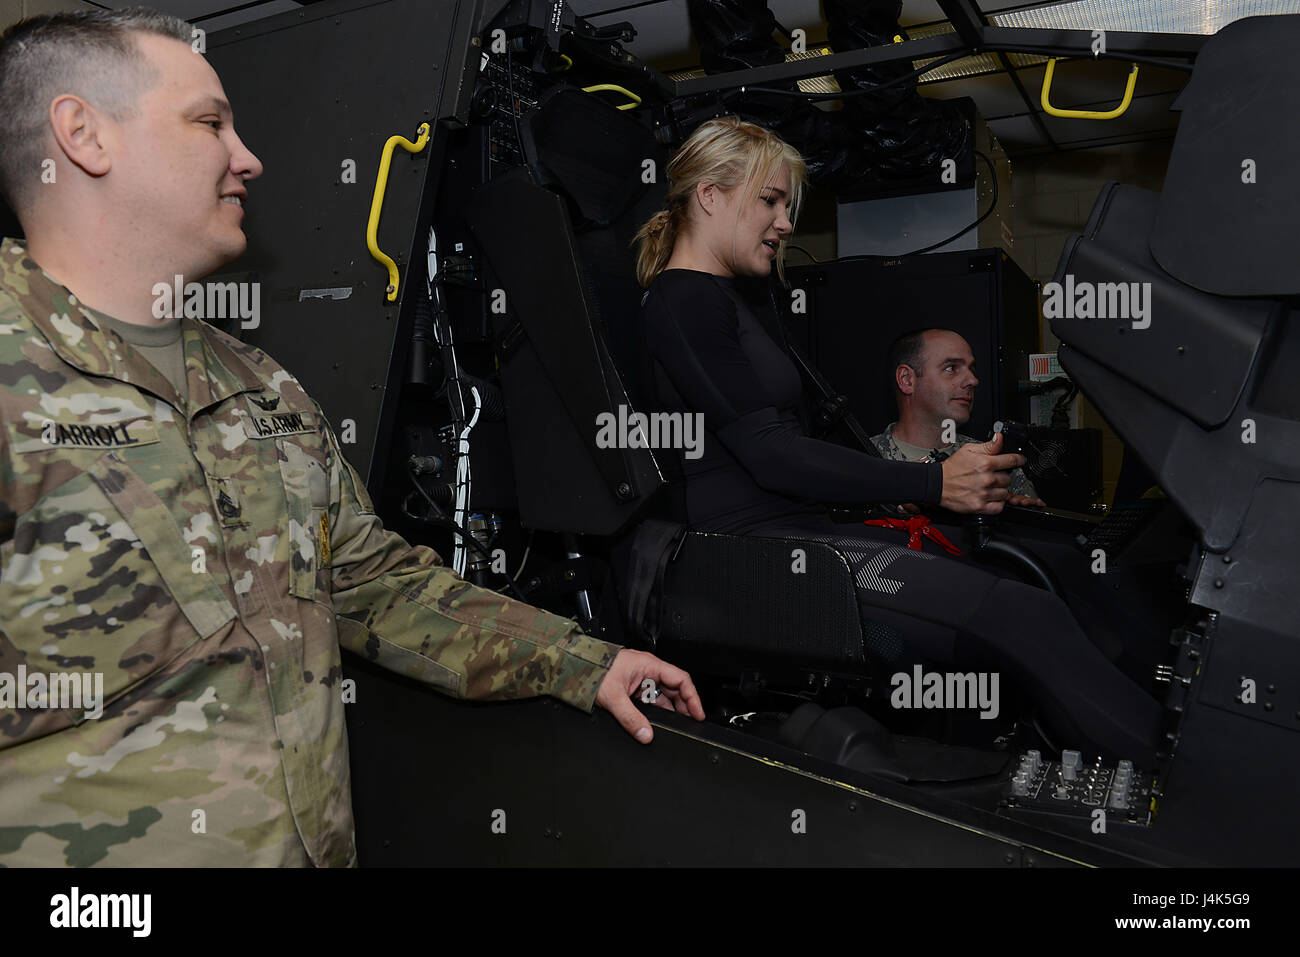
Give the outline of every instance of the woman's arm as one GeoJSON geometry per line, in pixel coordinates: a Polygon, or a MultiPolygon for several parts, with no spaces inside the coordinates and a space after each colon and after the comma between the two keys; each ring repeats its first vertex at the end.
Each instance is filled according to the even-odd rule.
{"type": "Polygon", "coordinates": [[[647,346],[691,412],[703,412],[705,426],[765,490],[789,496],[832,502],[939,502],[942,490],[941,465],[893,462],[807,436],[799,427],[784,422],[741,345],[737,306],[712,278],[702,274],[679,279],[669,291],[661,285],[653,287],[643,310],[647,346]]]}

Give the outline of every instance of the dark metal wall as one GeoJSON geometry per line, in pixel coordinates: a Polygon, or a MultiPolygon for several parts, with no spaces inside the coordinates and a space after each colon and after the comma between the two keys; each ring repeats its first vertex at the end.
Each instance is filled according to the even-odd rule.
{"type": "Polygon", "coordinates": [[[345,419],[355,422],[355,442],[343,449],[374,491],[379,481],[409,342],[409,294],[424,294],[423,281],[405,281],[412,248],[424,249],[416,233],[422,205],[442,164],[429,162],[443,142],[436,121],[444,95],[460,85],[462,73],[447,71],[447,64],[463,65],[476,5],[452,0],[338,0],[224,31],[209,38],[208,58],[222,78],[242,140],[264,162],[264,175],[250,184],[245,230],[250,242],[246,254],[226,271],[250,273],[261,283],[262,318],[259,328],[243,331],[242,338],[265,350],[297,377],[322,406],[335,431],[343,432],[345,419]],[[412,139],[423,122],[430,122],[436,135],[418,155],[395,149],[378,234],[379,247],[398,262],[403,282],[397,303],[385,302],[386,270],[367,252],[366,228],[382,147],[393,133],[412,139]],[[355,183],[343,183],[344,163],[355,161],[355,183]]]}

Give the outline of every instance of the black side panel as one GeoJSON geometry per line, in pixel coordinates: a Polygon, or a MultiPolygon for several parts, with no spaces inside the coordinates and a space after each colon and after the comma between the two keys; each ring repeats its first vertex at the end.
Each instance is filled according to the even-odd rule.
{"type": "Polygon", "coordinates": [[[1147,245],[1160,195],[1134,187],[1111,184],[1100,195],[1085,238],[1071,247],[1059,264],[1054,280],[1061,290],[1044,287],[1044,312],[1058,338],[1184,412],[1196,423],[1206,428],[1222,425],[1240,397],[1269,318],[1277,307],[1271,302],[1214,297],[1171,279],[1152,258],[1147,245]],[[1096,288],[1091,316],[1079,317],[1076,309],[1082,302],[1084,283],[1096,288]],[[1138,301],[1144,303],[1144,318],[1130,318],[1138,301]],[[1125,305],[1127,309],[1124,319],[1109,316],[1125,305]],[[1104,297],[1109,317],[1097,316],[1104,297]],[[1139,284],[1139,297],[1133,297],[1134,284],[1139,284]],[[1054,302],[1068,313],[1060,316],[1054,302]]]}
{"type": "Polygon", "coordinates": [[[348,713],[359,863],[364,866],[886,866],[1067,867],[1081,861],[1118,865],[1146,862],[1084,841],[1059,838],[950,802],[940,810],[912,808],[903,788],[725,728],[649,708],[657,737],[649,747],[636,744],[604,711],[589,715],[552,700],[474,705],[454,702],[348,654],[345,673],[357,681],[357,702],[348,713]]]}
{"type": "MultiPolygon", "coordinates": [[[[1300,833],[1293,811],[1300,794],[1294,768],[1300,760],[1300,634],[1295,611],[1295,584],[1300,574],[1293,527],[1300,505],[1300,426],[1294,387],[1296,310],[1283,301],[1214,297],[1164,273],[1147,252],[1158,196],[1115,185],[1102,192],[1084,239],[1062,260],[1057,277],[1090,282],[1144,281],[1152,284],[1151,326],[1142,330],[1116,319],[1056,319],[1052,327],[1062,339],[1061,362],[1199,531],[1202,546],[1189,564],[1190,602],[1198,621],[1174,635],[1181,649],[1168,700],[1183,715],[1153,837],[1169,846],[1194,847],[1206,858],[1232,865],[1294,860],[1300,833]]],[[[1214,192],[1213,179],[1207,174],[1201,189],[1214,192]]]]}

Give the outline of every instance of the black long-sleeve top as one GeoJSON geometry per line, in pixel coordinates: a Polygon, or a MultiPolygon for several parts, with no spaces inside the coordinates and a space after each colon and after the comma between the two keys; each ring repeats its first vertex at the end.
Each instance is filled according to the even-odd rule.
{"type": "Polygon", "coordinates": [[[802,385],[795,365],[764,328],[730,279],[694,270],[670,269],[661,273],[649,287],[641,309],[641,336],[648,360],[649,411],[703,413],[703,454],[693,459],[678,453],[678,465],[684,485],[685,522],[699,530],[746,533],[804,518],[826,521],[814,503],[939,502],[942,484],[942,465],[888,461],[808,436],[798,416],[802,385]]]}

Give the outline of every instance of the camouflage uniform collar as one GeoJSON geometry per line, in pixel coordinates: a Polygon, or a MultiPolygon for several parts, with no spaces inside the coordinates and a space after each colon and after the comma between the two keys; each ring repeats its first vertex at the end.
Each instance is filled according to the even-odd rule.
{"type": "Polygon", "coordinates": [[[883,440],[877,447],[884,446],[881,450],[887,457],[899,460],[909,460],[908,454],[900,447],[900,443],[913,450],[912,454],[921,453],[924,461],[943,462],[963,445],[977,440],[959,433],[955,441],[940,447],[928,448],[916,445],[897,438],[893,432],[899,422],[893,421],[879,438],[883,440]]]}
{"type": "Polygon", "coordinates": [[[899,451],[899,457],[902,457],[902,453],[899,443],[906,445],[910,448],[921,450],[928,453],[941,453],[953,448],[955,443],[950,444],[943,447],[928,448],[898,439],[894,432],[899,423],[897,420],[890,423],[885,430],[884,435],[893,448],[899,451]]]}
{"type": "MultiPolygon", "coordinates": [[[[181,399],[163,375],[114,331],[102,323],[65,288],[26,255],[26,241],[5,238],[0,241],[0,289],[14,297],[59,357],[86,374],[108,377],[147,389],[181,409],[181,399]]],[[[243,391],[262,391],[264,385],[256,373],[205,323],[187,316],[181,322],[190,396],[188,406],[191,414],[243,391]]]]}
{"type": "MultiPolygon", "coordinates": [[[[958,432],[954,442],[932,448],[931,452],[945,452],[950,454],[962,445],[979,441],[958,432]]],[[[895,427],[899,424],[897,420],[889,424],[884,433],[890,440],[896,442],[903,441],[896,438],[894,434],[895,427]]],[[[915,448],[924,448],[911,443],[905,443],[915,448]]]]}

